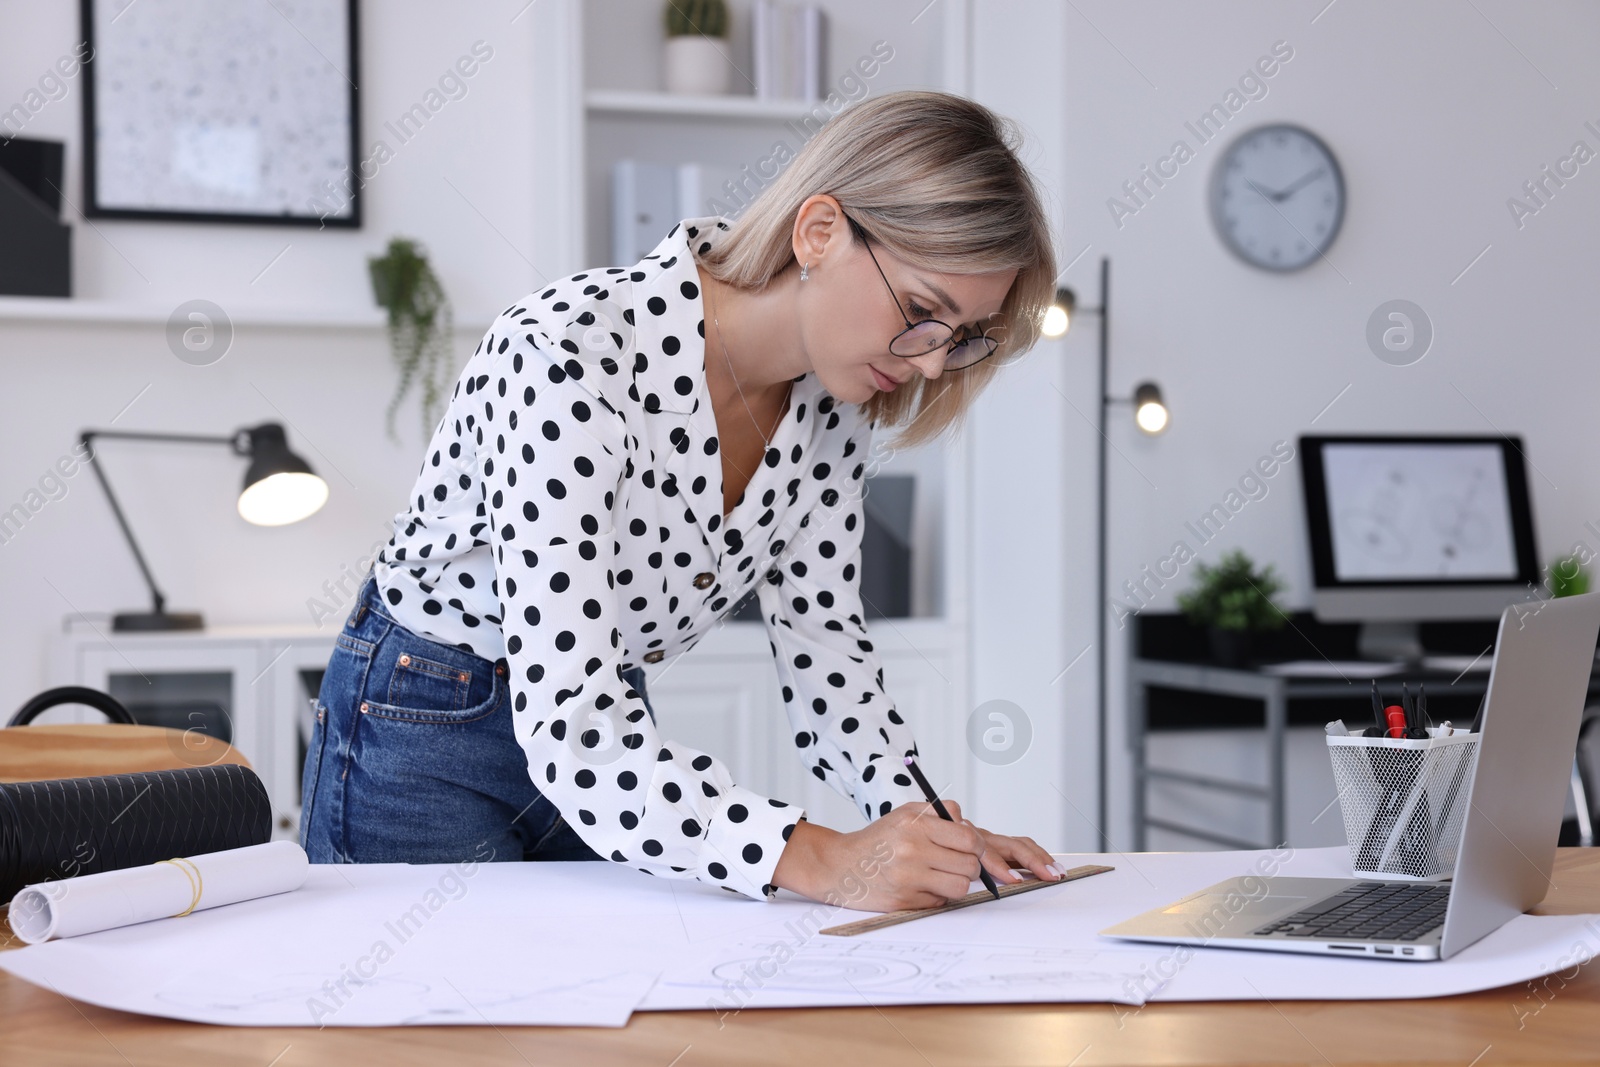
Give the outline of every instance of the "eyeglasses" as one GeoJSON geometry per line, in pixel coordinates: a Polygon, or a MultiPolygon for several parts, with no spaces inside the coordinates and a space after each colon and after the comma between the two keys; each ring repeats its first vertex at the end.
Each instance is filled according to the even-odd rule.
{"type": "Polygon", "coordinates": [[[904,358],[918,357],[946,346],[945,370],[963,369],[983,360],[994,352],[1000,342],[985,331],[975,335],[966,333],[966,326],[962,327],[962,336],[958,339],[957,331],[942,321],[930,318],[912,323],[876,258],[865,230],[852,218],[846,214],[846,218],[855,233],[859,235],[891,295],[906,327],[890,341],[889,352],[904,358]]]}

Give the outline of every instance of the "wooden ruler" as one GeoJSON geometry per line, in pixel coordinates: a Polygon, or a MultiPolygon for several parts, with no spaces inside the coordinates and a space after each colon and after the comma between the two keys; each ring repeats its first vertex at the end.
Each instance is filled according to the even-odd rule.
{"type": "MultiPolygon", "coordinates": [[[[994,902],[994,897],[988,890],[984,889],[934,907],[894,911],[840,925],[822,929],[819,933],[838,936],[852,936],[921,918],[987,902],[994,902]]],[[[1029,873],[1021,872],[1026,881],[998,885],[999,895],[1003,898],[1112,871],[1114,867],[1099,865],[1084,865],[1067,870],[1063,878],[1056,880],[1041,880],[1029,873]]]]}

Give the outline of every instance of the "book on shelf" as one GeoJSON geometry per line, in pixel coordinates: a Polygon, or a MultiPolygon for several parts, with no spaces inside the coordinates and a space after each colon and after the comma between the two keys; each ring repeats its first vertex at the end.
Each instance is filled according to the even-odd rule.
{"type": "Polygon", "coordinates": [[[825,94],[828,22],[826,11],[817,3],[793,3],[782,0],[753,0],[751,24],[755,93],[758,98],[820,100],[825,94]]]}

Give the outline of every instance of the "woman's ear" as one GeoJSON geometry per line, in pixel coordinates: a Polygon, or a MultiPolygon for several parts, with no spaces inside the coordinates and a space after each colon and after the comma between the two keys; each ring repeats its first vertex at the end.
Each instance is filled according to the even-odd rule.
{"type": "Polygon", "coordinates": [[[823,262],[831,249],[837,254],[838,249],[850,243],[848,223],[837,200],[827,194],[815,194],[804,201],[797,212],[793,238],[793,250],[798,262],[803,264],[809,262],[813,271],[823,262]]]}

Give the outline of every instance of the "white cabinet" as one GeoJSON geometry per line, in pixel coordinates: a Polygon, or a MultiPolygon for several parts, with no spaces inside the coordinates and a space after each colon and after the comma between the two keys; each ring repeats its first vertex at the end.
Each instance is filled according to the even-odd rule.
{"type": "MultiPolygon", "coordinates": [[[[199,732],[228,741],[249,760],[264,784],[273,807],[273,839],[297,839],[301,772],[311,721],[310,707],[334,643],[334,631],[280,627],[161,633],[113,633],[97,630],[75,630],[56,640],[51,685],[82,685],[108,692],[125,704],[140,722],[199,732]]],[[[76,706],[53,709],[36,722],[101,722],[100,713],[76,706]]]]}

